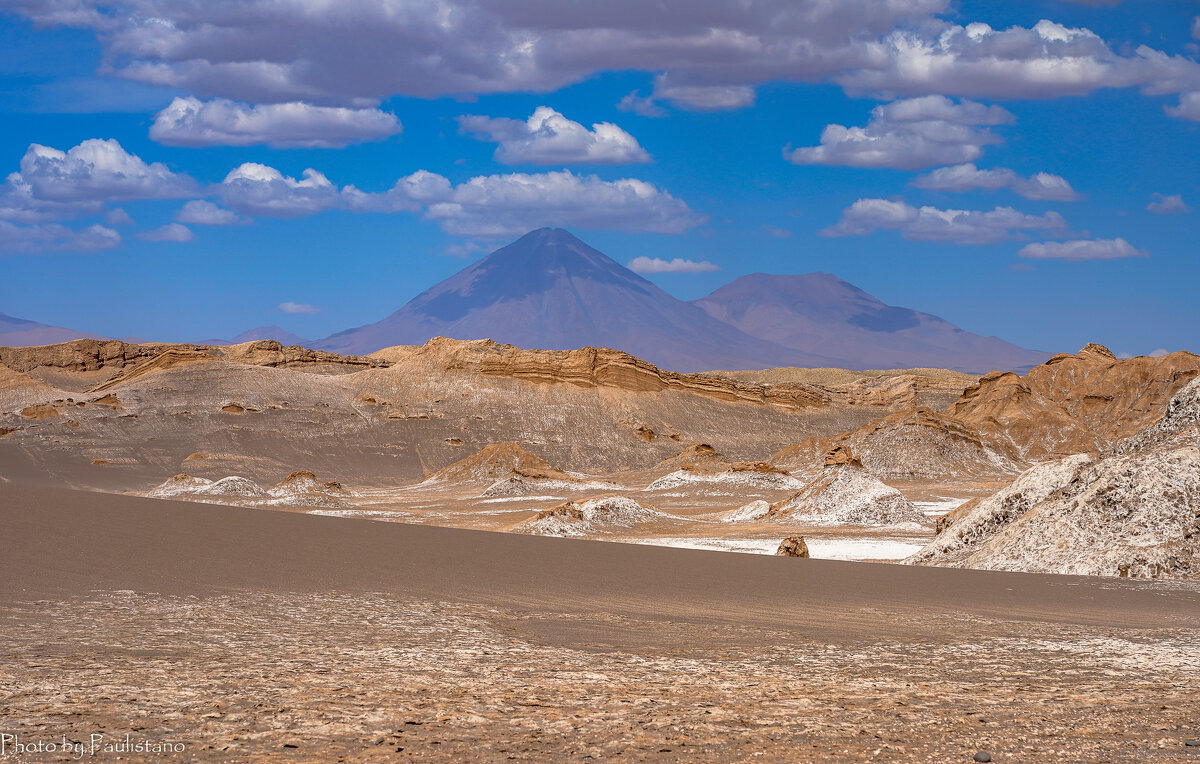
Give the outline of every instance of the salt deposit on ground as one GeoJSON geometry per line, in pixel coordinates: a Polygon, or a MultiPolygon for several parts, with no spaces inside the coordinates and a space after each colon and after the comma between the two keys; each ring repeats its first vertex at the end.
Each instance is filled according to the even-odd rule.
{"type": "Polygon", "coordinates": [[[556,536],[580,536],[613,528],[627,528],[642,523],[665,519],[673,517],[655,509],[646,507],[631,499],[621,496],[594,497],[581,502],[568,502],[547,510],[513,528],[514,532],[556,536]]]}
{"type": "Polygon", "coordinates": [[[799,490],[805,483],[788,475],[777,472],[750,470],[734,470],[722,472],[706,472],[690,470],[677,470],[655,480],[646,487],[645,491],[670,490],[689,485],[700,484],[723,484],[744,487],[779,490],[799,490]]]}

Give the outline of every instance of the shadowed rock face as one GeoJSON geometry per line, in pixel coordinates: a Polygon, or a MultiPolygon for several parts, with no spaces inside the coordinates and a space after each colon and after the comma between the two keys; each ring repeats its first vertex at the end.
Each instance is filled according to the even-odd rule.
{"type": "Polygon", "coordinates": [[[562,229],[539,229],[498,250],[414,298],[397,312],[377,323],[338,333],[316,343],[316,347],[343,352],[370,352],[397,344],[421,344],[438,335],[458,339],[491,339],[524,347],[559,350],[593,346],[614,347],[664,367],[684,371],[718,368],[763,368],[789,364],[811,366],[845,365],[835,356],[801,352],[750,336],[667,293],[562,229]]]}
{"type": "Polygon", "coordinates": [[[799,275],[753,274],[741,277],[694,303],[709,314],[755,337],[809,353],[840,356],[853,368],[937,367],[980,373],[993,369],[1022,369],[1044,361],[1049,354],[1027,350],[994,337],[985,337],[967,332],[936,316],[886,304],[858,288],[828,273],[814,273],[799,275]]]}

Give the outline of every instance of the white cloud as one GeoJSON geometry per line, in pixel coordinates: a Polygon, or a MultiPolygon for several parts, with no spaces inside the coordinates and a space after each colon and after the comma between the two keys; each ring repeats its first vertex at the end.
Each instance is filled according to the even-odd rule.
{"type": "Polygon", "coordinates": [[[57,224],[44,224],[23,226],[0,220],[0,252],[33,253],[44,251],[91,251],[109,249],[117,246],[121,240],[119,233],[113,229],[97,224],[78,230],[57,224]]]}
{"type": "Polygon", "coordinates": [[[206,200],[194,200],[186,202],[176,215],[176,220],[182,223],[219,226],[232,225],[242,222],[235,213],[206,200]]]}
{"type": "Polygon", "coordinates": [[[195,238],[193,232],[185,226],[178,223],[168,223],[156,229],[139,233],[138,237],[147,241],[162,242],[175,242],[179,243],[192,241],[195,238]]]}
{"type": "Polygon", "coordinates": [[[594,123],[590,131],[583,125],[568,119],[551,107],[539,106],[526,121],[480,116],[462,116],[458,118],[461,130],[500,144],[495,153],[495,159],[506,164],[618,164],[649,162],[651,158],[634,137],[617,125],[608,122],[594,123]]]}
{"type": "Polygon", "coordinates": [[[963,192],[976,189],[991,190],[1008,189],[1025,198],[1033,200],[1064,201],[1075,201],[1079,198],[1068,182],[1060,176],[1042,172],[1036,173],[1028,178],[1023,178],[1011,169],[1001,168],[983,170],[970,163],[937,169],[914,180],[913,185],[922,189],[956,192],[963,192]]]}
{"type": "Polygon", "coordinates": [[[1051,211],[1039,216],[1022,213],[1010,207],[998,207],[990,211],[944,210],[929,206],[915,207],[900,201],[881,199],[860,199],[842,212],[842,218],[836,225],[821,231],[821,235],[832,236],[866,235],[878,230],[898,230],[905,239],[917,241],[952,242],[962,244],[990,244],[1010,239],[1020,232],[1033,230],[1063,231],[1067,226],[1060,214],[1051,211]]]}
{"type": "Polygon", "coordinates": [[[1172,214],[1188,212],[1190,208],[1183,200],[1181,195],[1166,195],[1159,193],[1153,193],[1153,200],[1147,205],[1146,209],[1152,213],[1161,214],[1172,214]]]}
{"type": "Polygon", "coordinates": [[[667,116],[667,112],[654,101],[652,97],[642,97],[637,89],[625,95],[618,103],[617,108],[622,111],[631,113],[650,118],[659,118],[667,116]]]}
{"type": "Polygon", "coordinates": [[[941,94],[983,98],[1027,98],[1085,94],[1105,87],[1140,87],[1153,94],[1200,92],[1200,63],[1142,46],[1120,54],[1095,33],[1044,20],[1029,28],[994,29],[985,24],[956,25],[934,16],[954,9],[950,0],[750,0],[733,4],[723,0],[660,0],[656,2],[567,3],[556,0],[415,0],[411,2],[296,0],[248,0],[235,4],[151,0],[15,0],[10,10],[38,22],[87,28],[97,33],[106,67],[122,78],[180,89],[203,98],[219,97],[260,104],[298,102],[366,108],[394,95],[423,97],[518,92],[550,92],[605,71],[669,72],[672,81],[654,94],[686,108],[735,108],[752,104],[754,86],[768,82],[818,82],[833,78],[852,92],[895,96],[941,94]]]}
{"type": "Polygon", "coordinates": [[[1032,243],[1022,247],[1018,254],[1020,257],[1034,259],[1062,259],[1070,261],[1113,259],[1149,256],[1146,252],[1135,248],[1122,238],[1107,240],[1101,239],[1054,242],[1032,243]]]}
{"type": "Polygon", "coordinates": [[[310,304],[302,303],[298,303],[289,301],[281,303],[277,306],[277,310],[287,314],[305,314],[310,315],[320,313],[321,309],[310,304]]]}
{"type": "Polygon", "coordinates": [[[277,217],[298,217],[336,208],[343,204],[343,194],[321,173],[313,169],[306,169],[301,180],[284,175],[274,168],[256,163],[244,163],[230,172],[219,186],[217,193],[226,204],[241,214],[277,217]]]}
{"type": "Polygon", "coordinates": [[[1030,28],[1014,27],[998,30],[980,22],[963,26],[944,24],[936,36],[929,35],[925,28],[897,30],[888,35],[881,47],[879,65],[864,67],[835,77],[851,93],[872,93],[889,97],[934,93],[992,98],[1039,98],[1086,94],[1102,88],[1142,87],[1145,92],[1158,95],[1200,89],[1200,63],[1182,56],[1172,56],[1142,45],[1130,56],[1117,55],[1101,37],[1086,28],[1069,28],[1045,19],[1030,28]]]}
{"type": "Polygon", "coordinates": [[[1196,16],[1193,20],[1191,27],[1191,33],[1193,38],[1200,41],[1200,16],[1196,16]]]}
{"type": "Polygon", "coordinates": [[[350,185],[340,189],[317,170],[307,169],[299,181],[264,165],[247,163],[232,171],[218,189],[218,194],[231,209],[242,214],[294,217],[335,209],[376,213],[414,212],[436,222],[448,233],[485,238],[505,237],[544,226],[613,229],[635,232],[681,233],[703,222],[705,217],[692,211],[687,204],[650,183],[631,178],[608,181],[593,175],[577,175],[568,170],[540,173],[516,173],[475,177],[457,185],[439,174],[421,170],[399,179],[391,189],[380,193],[364,192],[350,185]]]}
{"type": "Polygon", "coordinates": [[[655,77],[654,97],[667,100],[681,108],[694,111],[710,111],[735,110],[751,106],[755,103],[756,95],[753,87],[746,85],[724,85],[685,84],[673,82],[665,74],[655,77]]]}
{"type": "MultiPolygon", "coordinates": [[[[163,0],[20,0],[17,11],[43,24],[65,24],[97,30],[104,57],[121,77],[179,88],[202,97],[217,96],[256,103],[299,102],[368,106],[392,95],[429,96],[507,92],[549,92],[602,71],[631,70],[686,76],[679,86],[727,88],[724,103],[747,100],[741,87],[774,80],[817,81],[841,71],[871,65],[879,57],[878,38],[899,26],[917,25],[947,8],[949,0],[759,0],[733,5],[723,0],[665,0],[653,3],[565,3],[558,0],[415,0],[411,2],[326,2],[315,0],[244,0],[234,13],[222,3],[181,3],[163,0]]],[[[723,100],[714,93],[681,90],[671,97],[694,107],[712,108],[723,100]]]]}
{"type": "Polygon", "coordinates": [[[373,108],[351,108],[316,106],[300,102],[259,105],[252,105],[221,98],[203,101],[193,97],[178,97],[157,115],[150,129],[150,138],[166,145],[196,147],[220,145],[243,146],[262,144],[280,148],[303,147],[340,147],[364,141],[381,140],[401,132],[402,127],[395,115],[373,108]]]}
{"type": "Polygon", "coordinates": [[[1164,106],[1166,113],[1170,116],[1187,120],[1200,122],[1200,91],[1181,94],[1177,106],[1164,106]]]}
{"type": "Polygon", "coordinates": [[[133,225],[134,221],[123,208],[115,208],[108,211],[105,215],[105,222],[112,226],[123,225],[133,225]]]}
{"type": "Polygon", "coordinates": [[[148,163],[124,150],[116,140],[88,139],[65,152],[38,144],[31,144],[21,161],[19,172],[9,176],[9,185],[27,185],[33,199],[47,202],[70,203],[102,202],[119,200],[175,198],[195,193],[195,183],[188,176],[173,173],[162,163],[148,163]]]}
{"type": "Polygon", "coordinates": [[[717,271],[720,267],[708,261],[697,261],[680,258],[674,258],[668,261],[660,258],[655,258],[640,256],[629,261],[626,267],[635,272],[641,274],[676,273],[695,273],[717,271]]]}
{"type": "Polygon", "coordinates": [[[934,95],[897,101],[873,108],[871,118],[865,127],[847,127],[832,123],[823,130],[819,146],[784,149],[785,158],[796,164],[816,164],[876,168],[914,169],[972,161],[982,155],[984,145],[1001,142],[999,138],[984,127],[1012,122],[1013,116],[1003,108],[969,101],[955,102],[943,96],[934,95]]]}
{"type": "Polygon", "coordinates": [[[704,217],[693,212],[686,204],[650,183],[630,178],[608,181],[593,175],[583,176],[566,171],[535,174],[519,173],[476,177],[449,189],[445,200],[427,203],[424,216],[435,221],[447,232],[478,237],[503,237],[546,226],[558,227],[615,229],[636,232],[681,233],[703,222],[704,217]]]}

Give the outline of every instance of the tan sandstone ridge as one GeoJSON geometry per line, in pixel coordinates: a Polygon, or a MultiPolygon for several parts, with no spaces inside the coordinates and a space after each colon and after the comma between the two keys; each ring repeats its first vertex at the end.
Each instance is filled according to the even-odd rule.
{"type": "Polygon", "coordinates": [[[318,370],[328,373],[345,372],[388,365],[384,360],[335,354],[296,346],[283,347],[278,341],[262,340],[227,346],[157,343],[132,344],[117,340],[81,339],[54,345],[25,347],[0,347],[0,365],[65,389],[80,392],[90,390],[102,385],[130,379],[145,373],[197,361],[214,360],[268,367],[318,370]]]}
{"type": "Polygon", "coordinates": [[[1118,359],[1105,347],[1090,343],[1076,355],[1060,354],[1023,376],[997,372],[983,376],[943,412],[921,407],[896,412],[871,421],[854,430],[831,436],[809,438],[776,451],[766,461],[790,471],[811,473],[820,468],[822,453],[840,443],[853,449],[869,472],[879,477],[904,480],[937,478],[955,481],[985,481],[1016,474],[1035,462],[1076,453],[1100,451],[1161,417],[1171,396],[1200,372],[1200,357],[1183,351],[1157,358],[1118,359]]]}
{"type": "Polygon", "coordinates": [[[1078,454],[1034,466],[993,496],[968,503],[939,522],[937,538],[906,562],[917,564],[1058,573],[1156,578],[1200,579],[1200,378],[1189,383],[1171,401],[1162,419],[1099,455],[1078,454]]]}
{"type": "Polygon", "coordinates": [[[1103,449],[1159,420],[1172,396],[1200,373],[1200,356],[1182,351],[1159,357],[1141,357],[1119,360],[1103,345],[1090,344],[1074,355],[1060,354],[1022,376],[996,371],[981,378],[978,384],[967,389],[947,412],[994,442],[1009,444],[1023,459],[1036,460],[1103,449]]]}

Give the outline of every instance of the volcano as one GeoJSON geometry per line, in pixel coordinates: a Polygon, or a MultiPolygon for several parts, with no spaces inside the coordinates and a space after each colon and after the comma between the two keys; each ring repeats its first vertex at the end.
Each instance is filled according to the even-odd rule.
{"type": "Polygon", "coordinates": [[[437,335],[466,340],[487,338],[521,347],[559,350],[591,346],[616,348],[675,371],[694,371],[719,368],[763,368],[787,365],[812,366],[839,366],[845,363],[840,357],[809,353],[750,336],[689,303],[677,299],[564,230],[544,228],[529,233],[425,291],[396,312],[374,324],[341,332],[316,343],[317,348],[358,355],[397,344],[420,344],[437,335]]]}

